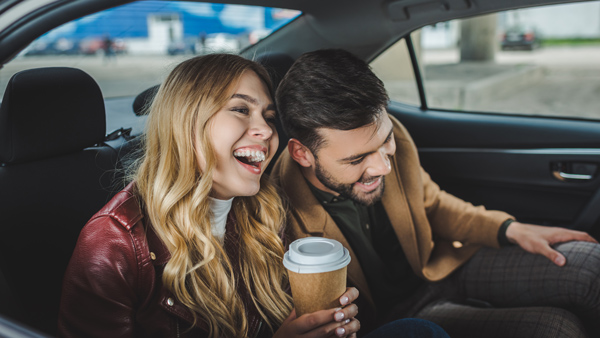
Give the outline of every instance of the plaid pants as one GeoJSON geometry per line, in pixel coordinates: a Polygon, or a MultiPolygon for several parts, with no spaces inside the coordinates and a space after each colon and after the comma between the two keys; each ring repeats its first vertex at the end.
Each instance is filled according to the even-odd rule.
{"type": "Polygon", "coordinates": [[[404,315],[430,320],[442,326],[452,338],[537,337],[551,338],[556,337],[600,337],[600,245],[586,242],[566,242],[553,247],[566,257],[568,263],[560,268],[541,255],[533,255],[516,246],[499,249],[483,248],[466,264],[444,281],[429,284],[418,292],[404,309],[404,315]]]}

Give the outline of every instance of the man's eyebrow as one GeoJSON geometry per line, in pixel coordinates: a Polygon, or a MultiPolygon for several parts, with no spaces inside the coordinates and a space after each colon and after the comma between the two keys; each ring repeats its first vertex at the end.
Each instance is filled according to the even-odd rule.
{"type": "MultiPolygon", "coordinates": [[[[363,153],[360,154],[352,155],[348,157],[338,160],[338,162],[352,162],[359,159],[367,156],[375,152],[376,151],[372,151],[363,153]]],[[[393,133],[393,126],[389,133],[382,145],[390,141],[393,133]]]]}
{"type": "MultiPolygon", "coordinates": [[[[248,95],[236,93],[234,94],[233,94],[231,98],[239,98],[248,102],[254,105],[259,105],[259,104],[258,100],[248,95]]],[[[272,103],[267,106],[266,110],[275,110],[275,105],[272,103]]]]}

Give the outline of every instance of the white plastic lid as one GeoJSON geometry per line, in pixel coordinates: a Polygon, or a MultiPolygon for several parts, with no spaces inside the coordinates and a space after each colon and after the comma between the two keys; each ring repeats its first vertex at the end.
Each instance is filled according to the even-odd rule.
{"type": "Polygon", "coordinates": [[[338,270],[348,265],[351,259],[348,250],[342,246],[342,244],[335,240],[318,237],[309,237],[296,240],[290,245],[288,252],[285,253],[283,261],[284,266],[289,270],[299,274],[310,273],[320,273],[338,270]]]}

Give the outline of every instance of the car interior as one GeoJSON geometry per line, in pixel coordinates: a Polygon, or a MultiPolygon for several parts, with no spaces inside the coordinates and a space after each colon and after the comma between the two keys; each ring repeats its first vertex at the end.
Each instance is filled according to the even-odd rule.
{"type": "MultiPolygon", "coordinates": [[[[408,0],[390,1],[332,0],[327,2],[310,0],[250,0],[218,1],[212,3],[288,8],[302,13],[263,39],[239,51],[241,55],[258,61],[268,69],[275,87],[296,59],[304,52],[325,48],[344,48],[370,63],[376,71],[376,63],[399,42],[406,46],[406,57],[394,61],[408,65],[413,80],[415,103],[392,99],[387,110],[405,125],[417,145],[422,166],[443,189],[474,204],[508,212],[524,222],[583,230],[600,239],[600,122],[597,112],[588,111],[580,116],[553,116],[534,113],[511,113],[441,107],[428,96],[427,80],[435,68],[419,65],[421,49],[415,47],[413,32],[429,25],[485,14],[556,3],[548,0],[408,0]]],[[[121,113],[137,121],[143,119],[160,81],[148,80],[133,94],[108,100],[105,89],[98,85],[99,77],[80,69],[77,64],[66,66],[34,66],[6,77],[3,73],[35,39],[72,20],[133,2],[125,0],[25,1],[9,0],[0,3],[0,58],[0,84],[5,87],[0,110],[0,337],[21,335],[28,337],[55,336],[62,277],[81,229],[90,217],[124,187],[127,163],[139,147],[139,135],[144,131],[129,124],[107,129],[110,110],[128,108],[121,113]]],[[[288,140],[278,123],[280,142],[277,155],[284,151],[288,140]]],[[[591,74],[600,74],[600,67],[591,74]]]]}

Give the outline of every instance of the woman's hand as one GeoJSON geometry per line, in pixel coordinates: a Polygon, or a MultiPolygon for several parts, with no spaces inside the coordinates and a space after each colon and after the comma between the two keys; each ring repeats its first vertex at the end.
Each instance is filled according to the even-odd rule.
{"type": "Polygon", "coordinates": [[[357,306],[352,303],[359,295],[357,288],[347,288],[346,292],[340,297],[340,304],[344,308],[338,308],[318,311],[297,317],[294,309],[288,318],[284,321],[279,329],[272,338],[303,337],[309,338],[332,337],[345,337],[356,338],[356,333],[360,328],[360,322],[354,318],[358,312],[357,306]]]}

